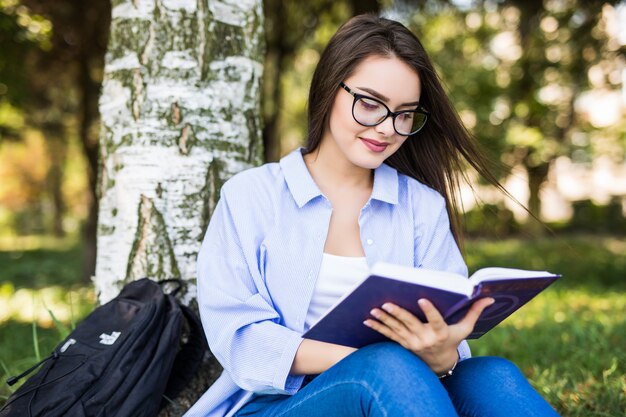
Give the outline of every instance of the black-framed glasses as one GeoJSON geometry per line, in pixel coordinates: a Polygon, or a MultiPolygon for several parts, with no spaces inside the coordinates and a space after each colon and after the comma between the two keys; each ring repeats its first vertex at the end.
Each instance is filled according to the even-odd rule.
{"type": "Polygon", "coordinates": [[[393,112],[381,101],[375,98],[355,92],[344,83],[340,82],[341,87],[354,97],[352,108],[352,114],[355,121],[363,126],[370,127],[378,125],[385,121],[390,116],[392,117],[394,130],[400,135],[405,136],[410,136],[420,131],[424,126],[428,118],[428,113],[423,108],[419,107],[413,110],[404,110],[393,112]]]}

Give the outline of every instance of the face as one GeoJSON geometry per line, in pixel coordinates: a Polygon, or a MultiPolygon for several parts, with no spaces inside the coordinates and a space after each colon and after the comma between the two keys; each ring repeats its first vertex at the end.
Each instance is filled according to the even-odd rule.
{"type": "MultiPolygon", "coordinates": [[[[339,86],[331,111],[328,124],[320,145],[320,152],[333,159],[335,163],[347,163],[364,169],[376,169],[387,158],[397,151],[407,138],[397,133],[394,129],[392,117],[390,116],[377,126],[367,127],[356,122],[352,114],[353,95],[339,86]]],[[[413,69],[401,60],[395,57],[371,56],[359,64],[351,76],[344,80],[345,85],[355,93],[375,98],[384,103],[391,111],[414,110],[419,99],[421,90],[419,77],[413,69]]]]}

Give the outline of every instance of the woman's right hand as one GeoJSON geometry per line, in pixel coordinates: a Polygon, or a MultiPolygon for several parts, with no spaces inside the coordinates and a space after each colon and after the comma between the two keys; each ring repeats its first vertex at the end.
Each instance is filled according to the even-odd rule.
{"type": "Polygon", "coordinates": [[[440,313],[431,302],[425,299],[418,300],[418,304],[426,316],[427,322],[423,322],[409,311],[391,303],[385,303],[381,309],[372,309],[371,313],[377,320],[368,319],[363,323],[414,353],[426,362],[435,373],[439,374],[451,369],[458,358],[457,347],[472,331],[483,310],[494,302],[494,298],[484,298],[475,302],[462,320],[452,325],[447,324],[440,313]]]}

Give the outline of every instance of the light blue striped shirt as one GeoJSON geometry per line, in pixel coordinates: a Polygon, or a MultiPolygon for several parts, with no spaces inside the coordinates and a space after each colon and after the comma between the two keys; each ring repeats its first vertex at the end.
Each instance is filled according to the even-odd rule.
{"type": "MultiPolygon", "coordinates": [[[[280,161],[244,171],[234,176],[222,186],[220,199],[213,214],[198,257],[198,299],[201,317],[211,350],[224,368],[222,375],[187,413],[186,417],[207,416],[214,417],[231,416],[255,393],[295,394],[300,387],[304,377],[290,374],[290,369],[301,341],[307,312],[319,272],[332,209],[330,203],[316,185],[305,164],[300,150],[295,150],[280,161]]],[[[436,191],[384,164],[375,170],[373,192],[359,215],[360,235],[368,266],[380,261],[439,270],[446,270],[467,275],[467,269],[451,233],[444,199],[436,191]]],[[[465,341],[458,347],[462,359],[470,356],[469,348],[465,341]]]]}

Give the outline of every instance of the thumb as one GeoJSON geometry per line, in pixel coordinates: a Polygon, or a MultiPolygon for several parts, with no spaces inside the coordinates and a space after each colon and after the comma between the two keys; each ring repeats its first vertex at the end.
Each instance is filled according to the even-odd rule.
{"type": "Polygon", "coordinates": [[[468,334],[472,331],[478,319],[482,313],[488,306],[492,305],[496,301],[490,297],[486,297],[474,302],[470,309],[468,311],[464,318],[457,323],[468,330],[468,334]]]}

